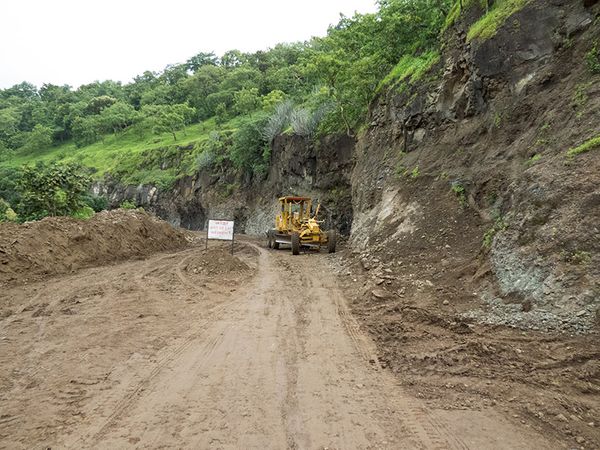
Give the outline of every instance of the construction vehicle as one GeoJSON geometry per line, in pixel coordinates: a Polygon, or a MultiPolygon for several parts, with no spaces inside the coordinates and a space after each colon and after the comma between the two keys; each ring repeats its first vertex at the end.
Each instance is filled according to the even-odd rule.
{"type": "Polygon", "coordinates": [[[321,230],[320,225],[323,221],[316,220],[320,209],[320,203],[317,207],[313,215],[312,212],[312,199],[307,197],[287,196],[279,198],[280,211],[275,220],[275,228],[268,230],[267,235],[267,244],[269,248],[279,249],[281,244],[290,245],[293,255],[298,255],[301,247],[321,249],[322,247],[326,246],[329,253],[334,253],[336,249],[336,233],[334,229],[327,232],[321,230]]]}

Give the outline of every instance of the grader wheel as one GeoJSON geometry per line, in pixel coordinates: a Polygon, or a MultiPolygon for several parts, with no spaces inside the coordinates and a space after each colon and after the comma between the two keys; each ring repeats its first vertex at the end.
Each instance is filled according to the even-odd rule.
{"type": "Polygon", "coordinates": [[[328,253],[335,253],[336,249],[336,242],[337,236],[335,230],[330,230],[327,232],[328,242],[328,253]]]}
{"type": "Polygon", "coordinates": [[[294,255],[298,255],[300,250],[300,237],[298,233],[293,233],[291,236],[291,244],[292,254],[294,255]]]}

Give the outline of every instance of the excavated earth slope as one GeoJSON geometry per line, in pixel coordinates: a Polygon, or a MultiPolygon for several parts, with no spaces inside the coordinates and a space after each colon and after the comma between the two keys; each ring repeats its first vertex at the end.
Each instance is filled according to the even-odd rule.
{"type": "Polygon", "coordinates": [[[7,223],[0,225],[0,285],[19,283],[52,275],[72,272],[80,268],[101,265],[125,259],[144,257],[156,252],[181,249],[188,245],[192,235],[182,230],[177,230],[167,223],[141,210],[115,210],[101,212],[89,220],[80,220],[63,217],[46,218],[40,221],[20,225],[7,223]]]}

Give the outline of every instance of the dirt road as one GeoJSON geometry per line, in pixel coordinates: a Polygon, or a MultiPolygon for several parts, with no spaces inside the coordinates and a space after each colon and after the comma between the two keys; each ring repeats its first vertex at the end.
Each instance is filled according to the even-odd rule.
{"type": "Polygon", "coordinates": [[[239,246],[233,259],[222,249],[205,250],[197,248],[112,266],[90,269],[42,283],[13,287],[0,294],[2,319],[0,334],[0,448],[270,448],[317,449],[390,448],[480,449],[553,448],[553,444],[523,425],[516,424],[492,409],[473,411],[449,411],[428,409],[413,392],[406,392],[386,370],[380,368],[370,343],[349,313],[341,292],[322,255],[302,255],[292,258],[288,251],[269,251],[249,242],[239,246]]]}

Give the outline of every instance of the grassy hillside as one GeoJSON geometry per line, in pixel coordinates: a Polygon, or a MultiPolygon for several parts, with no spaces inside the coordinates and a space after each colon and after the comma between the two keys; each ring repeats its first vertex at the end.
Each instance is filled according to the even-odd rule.
{"type": "Polygon", "coordinates": [[[172,183],[177,177],[192,173],[196,168],[198,156],[203,152],[203,145],[209,138],[210,133],[218,130],[222,133],[233,132],[237,126],[236,119],[217,127],[214,119],[186,127],[185,134],[179,131],[176,142],[170,133],[152,134],[149,130],[138,127],[132,127],[122,132],[104,136],[103,140],[84,147],[77,147],[73,141],[33,152],[24,150],[18,150],[8,158],[0,162],[0,168],[16,168],[41,161],[46,162],[72,162],[81,164],[93,170],[95,179],[101,179],[106,173],[111,173],[127,184],[145,184],[150,183],[164,186],[172,183]]]}

